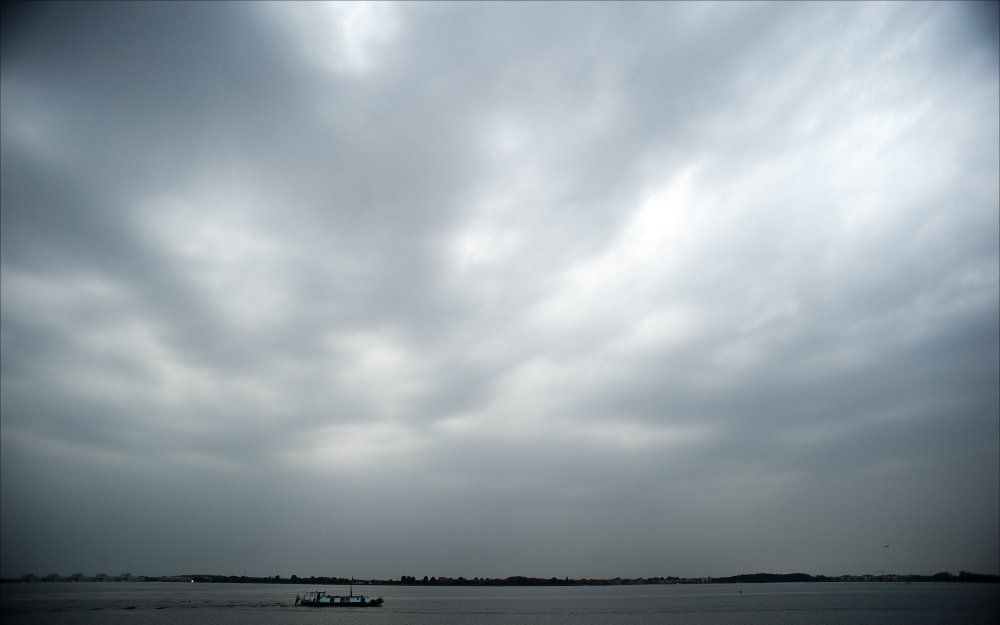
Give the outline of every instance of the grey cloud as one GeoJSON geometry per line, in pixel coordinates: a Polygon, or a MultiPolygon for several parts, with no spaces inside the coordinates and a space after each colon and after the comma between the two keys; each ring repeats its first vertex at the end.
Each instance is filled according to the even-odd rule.
{"type": "Polygon", "coordinates": [[[400,4],[310,5],[177,4],[37,5],[4,15],[2,176],[3,574],[122,567],[150,573],[194,570],[373,575],[513,575],[719,574],[770,568],[835,573],[893,566],[928,573],[950,567],[996,572],[997,375],[997,55],[981,25],[996,16],[955,5],[400,4]],[[896,531],[913,547],[895,563],[874,563],[864,541],[896,531]],[[345,506],[307,496],[341,483],[372,493],[345,506]],[[333,521],[360,546],[336,557],[326,530],[333,521]],[[961,538],[938,531],[948,509],[964,510],[961,538]],[[103,526],[103,518],[136,514],[144,531],[103,526]],[[806,527],[821,528],[835,538],[819,547],[806,527]],[[204,521],[231,531],[198,535],[204,521]]]}

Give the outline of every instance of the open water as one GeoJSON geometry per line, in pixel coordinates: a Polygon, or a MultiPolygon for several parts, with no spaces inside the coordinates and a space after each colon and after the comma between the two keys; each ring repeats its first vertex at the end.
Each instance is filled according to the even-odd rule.
{"type": "Polygon", "coordinates": [[[1000,615],[1000,586],[992,584],[938,583],[814,583],[540,587],[451,587],[355,586],[356,593],[385,598],[385,605],[378,608],[314,608],[294,606],[294,596],[313,589],[347,594],[347,587],[276,584],[125,583],[59,583],[5,584],[0,587],[0,619],[6,624],[73,624],[282,625],[491,625],[495,624],[554,625],[570,624],[771,625],[961,625],[996,624],[1000,615]]]}

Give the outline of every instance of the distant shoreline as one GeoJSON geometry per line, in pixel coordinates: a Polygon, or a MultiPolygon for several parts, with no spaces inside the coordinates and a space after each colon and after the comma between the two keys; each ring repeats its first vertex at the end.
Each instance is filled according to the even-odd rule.
{"type": "Polygon", "coordinates": [[[68,576],[52,573],[42,576],[26,574],[16,578],[0,579],[2,583],[97,582],[185,582],[208,583],[303,584],[410,586],[584,586],[607,585],[694,584],[820,582],[955,582],[1000,583],[1000,576],[962,571],[957,576],[943,571],[933,575],[897,574],[825,576],[800,573],[756,573],[722,577],[693,577],[587,578],[546,578],[514,576],[504,578],[426,577],[403,576],[397,579],[357,579],[321,576],[301,577],[294,575],[287,577],[276,575],[271,577],[195,574],[160,576],[148,576],[125,574],[114,576],[102,573],[90,577],[79,573],[68,576]]]}

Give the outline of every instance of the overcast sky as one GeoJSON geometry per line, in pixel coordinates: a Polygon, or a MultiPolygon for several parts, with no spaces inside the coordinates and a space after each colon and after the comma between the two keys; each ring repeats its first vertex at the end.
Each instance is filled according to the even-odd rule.
{"type": "Polygon", "coordinates": [[[717,576],[757,571],[822,573],[999,571],[998,280],[998,30],[996,4],[264,4],[64,4],[3,7],[2,58],[2,573],[184,573],[379,576],[717,576]]]}

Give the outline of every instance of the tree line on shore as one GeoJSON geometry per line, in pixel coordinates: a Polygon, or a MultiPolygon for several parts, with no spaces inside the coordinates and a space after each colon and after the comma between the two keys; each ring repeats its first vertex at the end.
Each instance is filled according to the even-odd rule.
{"type": "Polygon", "coordinates": [[[729,583],[825,582],[876,582],[880,581],[907,582],[963,582],[1000,583],[1000,576],[961,571],[957,576],[944,571],[933,575],[897,574],[827,576],[801,573],[762,573],[742,574],[726,577],[703,577],[683,578],[679,577],[611,578],[548,578],[513,576],[504,578],[422,577],[404,575],[397,579],[367,579],[361,580],[344,577],[319,576],[301,577],[294,575],[283,577],[279,574],[267,577],[200,574],[161,576],[134,576],[128,573],[114,576],[102,573],[89,577],[79,573],[67,576],[52,573],[39,577],[32,574],[23,575],[19,578],[1,580],[5,582],[182,582],[217,583],[260,583],[326,585],[395,585],[418,586],[559,586],[729,583]]]}

